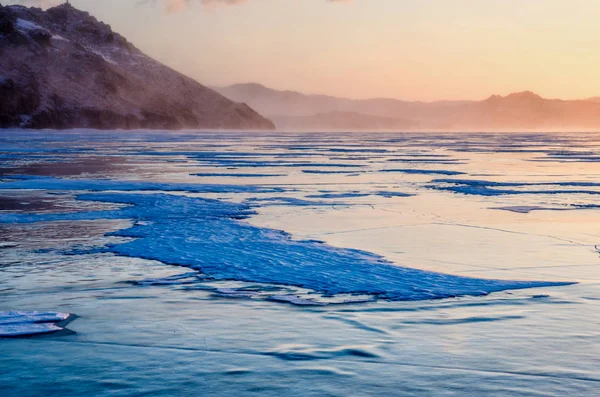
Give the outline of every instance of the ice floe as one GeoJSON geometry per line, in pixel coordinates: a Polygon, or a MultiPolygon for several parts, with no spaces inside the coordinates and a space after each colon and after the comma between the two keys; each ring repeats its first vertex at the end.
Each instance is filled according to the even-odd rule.
{"type": "Polygon", "coordinates": [[[0,338],[5,337],[15,337],[49,333],[59,331],[64,329],[62,325],[71,318],[71,314],[58,312],[43,312],[33,311],[29,312],[21,311],[0,311],[0,338]]]}
{"type": "MultiPolygon", "coordinates": [[[[118,255],[157,260],[164,263],[192,268],[215,280],[230,280],[301,287],[326,294],[361,294],[389,300],[418,300],[444,298],[466,295],[479,296],[502,290],[564,285],[569,283],[536,281],[509,281],[471,278],[425,271],[397,266],[378,255],[354,249],[337,248],[319,242],[294,240],[289,234],[278,230],[256,227],[242,221],[254,213],[248,204],[166,194],[104,193],[78,195],[78,199],[125,205],[121,208],[103,211],[57,214],[36,214],[32,213],[0,214],[0,223],[29,223],[43,221],[101,219],[132,219],[134,226],[111,234],[134,239],[124,243],[105,246],[94,251],[110,252],[118,255]]],[[[252,187],[220,185],[153,184],[144,182],[37,179],[27,181],[7,182],[0,185],[16,185],[26,189],[39,184],[47,189],[88,190],[144,190],[161,189],[166,191],[187,190],[210,192],[216,191],[247,192],[252,187]]]]}

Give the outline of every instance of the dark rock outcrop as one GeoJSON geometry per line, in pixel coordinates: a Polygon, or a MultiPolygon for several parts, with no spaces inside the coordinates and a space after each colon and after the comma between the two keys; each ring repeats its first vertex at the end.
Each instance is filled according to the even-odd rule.
{"type": "Polygon", "coordinates": [[[250,130],[273,129],[275,125],[245,104],[235,102],[154,60],[144,54],[120,35],[112,31],[110,26],[99,21],[87,13],[76,9],[68,4],[44,10],[19,6],[0,6],[0,128],[18,127],[27,128],[79,128],[124,129],[144,128],[155,129],[246,129],[250,130]]]}

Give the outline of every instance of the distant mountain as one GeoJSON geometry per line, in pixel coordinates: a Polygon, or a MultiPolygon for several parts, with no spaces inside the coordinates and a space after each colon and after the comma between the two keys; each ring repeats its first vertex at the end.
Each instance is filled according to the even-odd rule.
{"type": "Polygon", "coordinates": [[[244,101],[248,100],[254,103],[256,107],[262,109],[267,113],[272,115],[287,116],[312,116],[321,112],[344,111],[349,111],[354,101],[347,99],[334,97],[323,95],[307,95],[294,91],[279,91],[268,88],[259,84],[250,83],[248,84],[238,84],[227,87],[215,88],[214,89],[229,98],[239,98],[244,101]]]}
{"type": "Polygon", "coordinates": [[[274,129],[274,124],[243,103],[237,103],[148,57],[108,26],[88,14],[67,4],[45,10],[20,6],[0,6],[0,127],[47,128],[70,128],[81,127],[113,129],[149,128],[172,129],[186,128],[201,129],[274,129]]]}
{"type": "Polygon", "coordinates": [[[361,129],[370,130],[386,129],[374,119],[368,120],[365,116],[370,116],[398,120],[400,130],[446,130],[450,131],[473,130],[489,131],[512,130],[600,130],[600,100],[564,100],[546,99],[534,93],[527,91],[504,96],[494,95],[482,101],[459,101],[415,102],[381,98],[357,100],[320,95],[307,95],[293,91],[277,91],[258,84],[239,84],[215,89],[233,100],[246,102],[258,111],[275,120],[279,128],[310,129],[327,128],[329,118],[324,118],[323,114],[334,113],[338,119],[342,114],[362,115],[361,129]],[[318,119],[324,121],[319,127],[318,119]]]}

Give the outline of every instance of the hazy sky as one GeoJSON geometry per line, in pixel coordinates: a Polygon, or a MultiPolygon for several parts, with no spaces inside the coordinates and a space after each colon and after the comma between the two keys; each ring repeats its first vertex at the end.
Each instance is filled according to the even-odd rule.
{"type": "MultiPolygon", "coordinates": [[[[454,99],[482,99],[494,93],[505,94],[516,91],[532,90],[546,97],[581,98],[600,95],[600,1],[594,0],[255,0],[191,0],[187,6],[178,0],[71,0],[76,7],[87,10],[106,22],[148,54],[207,85],[224,85],[240,82],[257,82],[275,88],[359,98],[370,97],[392,97],[419,100],[454,99]]],[[[43,0],[44,5],[51,4],[54,0],[43,0]]]]}

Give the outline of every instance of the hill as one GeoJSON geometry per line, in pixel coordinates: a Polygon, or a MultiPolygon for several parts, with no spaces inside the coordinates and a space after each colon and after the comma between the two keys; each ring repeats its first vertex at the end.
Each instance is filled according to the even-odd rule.
{"type": "MultiPolygon", "coordinates": [[[[370,130],[388,129],[389,123],[382,128],[381,120],[375,118],[368,120],[367,116],[397,120],[402,123],[396,128],[403,130],[482,131],[517,130],[600,130],[600,101],[592,99],[586,100],[569,100],[547,99],[528,91],[503,96],[495,95],[480,101],[461,101],[414,102],[395,99],[381,98],[355,100],[322,95],[308,95],[293,91],[277,91],[255,83],[234,85],[215,89],[233,100],[246,102],[262,113],[275,120],[278,125],[285,127],[289,124],[288,120],[294,120],[293,127],[297,129],[315,129],[315,120],[324,119],[323,114],[334,113],[338,119],[341,114],[362,115],[361,129],[370,130]]],[[[331,123],[322,123],[323,128],[331,123]]]]}
{"type": "Polygon", "coordinates": [[[76,9],[68,3],[45,10],[20,6],[0,6],[0,127],[43,128],[85,128],[118,129],[148,128],[153,129],[274,129],[274,124],[245,104],[235,102],[149,57],[108,26],[87,13],[76,9]]]}

